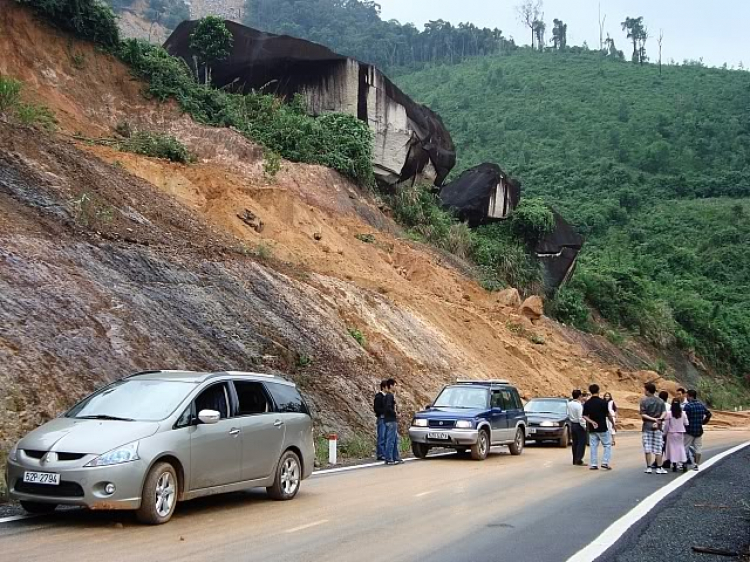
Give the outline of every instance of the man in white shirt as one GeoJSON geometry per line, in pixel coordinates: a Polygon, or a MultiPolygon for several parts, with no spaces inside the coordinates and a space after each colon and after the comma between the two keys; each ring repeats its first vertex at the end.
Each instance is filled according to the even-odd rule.
{"type": "Polygon", "coordinates": [[[583,416],[582,391],[577,389],[572,391],[572,400],[569,401],[567,407],[568,419],[571,423],[572,435],[572,446],[573,464],[577,466],[585,466],[584,458],[586,449],[587,438],[586,422],[583,416]]]}

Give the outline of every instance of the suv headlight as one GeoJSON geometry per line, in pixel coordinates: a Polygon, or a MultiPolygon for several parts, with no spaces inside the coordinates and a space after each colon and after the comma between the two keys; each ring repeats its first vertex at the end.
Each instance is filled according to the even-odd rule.
{"type": "Polygon", "coordinates": [[[89,467],[99,467],[116,465],[139,460],[138,451],[138,443],[137,441],[108,452],[91,461],[84,466],[89,467]]]}
{"type": "Polygon", "coordinates": [[[540,426],[545,427],[558,427],[560,426],[560,422],[545,421],[541,423],[540,426]]]}
{"type": "Polygon", "coordinates": [[[16,462],[18,459],[18,443],[11,448],[9,455],[9,460],[12,461],[16,462]]]}
{"type": "Polygon", "coordinates": [[[428,425],[428,420],[426,419],[414,419],[413,424],[416,427],[427,427],[428,425]]]}
{"type": "Polygon", "coordinates": [[[468,420],[458,420],[456,423],[455,427],[459,429],[468,429],[473,428],[473,422],[468,420]]]}

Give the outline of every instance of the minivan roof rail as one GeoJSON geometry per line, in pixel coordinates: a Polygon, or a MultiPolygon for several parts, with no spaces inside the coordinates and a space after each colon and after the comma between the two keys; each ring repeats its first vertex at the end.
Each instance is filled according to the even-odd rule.
{"type": "Polygon", "coordinates": [[[457,379],[456,384],[496,384],[507,385],[512,384],[508,380],[502,379],[457,379]]]}

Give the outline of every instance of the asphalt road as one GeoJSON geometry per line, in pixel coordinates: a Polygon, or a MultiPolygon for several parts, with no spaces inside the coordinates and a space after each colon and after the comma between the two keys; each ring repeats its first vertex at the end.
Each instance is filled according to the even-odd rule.
{"type": "MultiPolygon", "coordinates": [[[[177,561],[295,561],[343,561],[518,562],[562,562],[593,540],[609,525],[658,488],[679,475],[643,475],[639,434],[619,435],[611,473],[572,466],[569,451],[551,447],[528,447],[520,457],[512,457],[501,447],[482,463],[451,456],[412,462],[397,467],[381,467],[317,476],[305,482],[298,497],[290,503],[268,501],[263,490],[203,499],[180,505],[173,521],[162,527],[138,526],[129,514],[69,510],[50,517],[0,524],[0,550],[4,560],[41,562],[90,561],[126,562],[177,561]]],[[[750,431],[724,431],[707,433],[705,458],[750,439],[750,431]]]]}

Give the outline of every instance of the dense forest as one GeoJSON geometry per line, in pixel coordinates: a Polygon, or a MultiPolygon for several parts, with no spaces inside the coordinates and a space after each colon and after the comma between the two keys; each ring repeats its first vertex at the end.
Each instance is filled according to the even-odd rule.
{"type": "Polygon", "coordinates": [[[376,2],[355,0],[247,0],[245,10],[245,25],[272,33],[292,35],[326,45],[339,53],[386,68],[398,66],[418,67],[427,63],[444,62],[449,63],[458,62],[472,56],[509,52],[515,48],[513,41],[504,38],[500,29],[481,28],[469,23],[452,24],[443,20],[428,21],[421,32],[413,23],[402,24],[395,20],[383,21],[380,16],[380,8],[376,2]]]}
{"type": "Polygon", "coordinates": [[[675,345],[694,351],[704,360],[746,378],[750,372],[750,262],[744,253],[750,244],[750,73],[700,67],[643,65],[609,60],[598,54],[542,53],[522,48],[510,56],[495,56],[400,75],[397,82],[410,94],[442,114],[460,150],[457,172],[484,161],[496,162],[523,182],[525,196],[540,196],[558,208],[589,239],[573,280],[550,306],[560,319],[586,329],[592,327],[592,309],[622,331],[638,333],[660,347],[675,345]]]}

